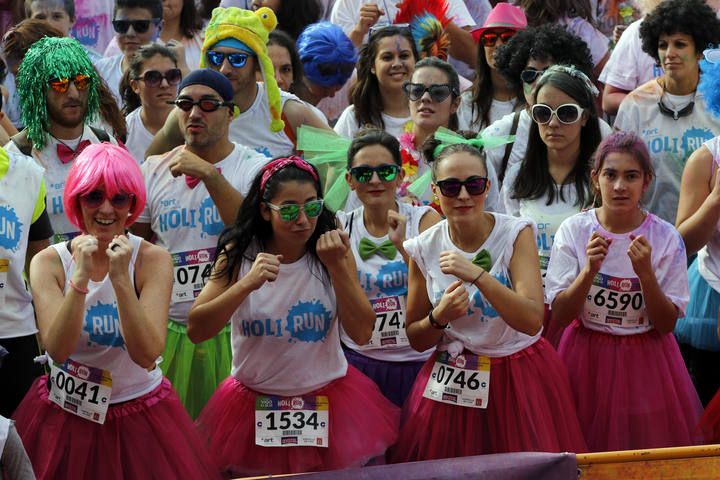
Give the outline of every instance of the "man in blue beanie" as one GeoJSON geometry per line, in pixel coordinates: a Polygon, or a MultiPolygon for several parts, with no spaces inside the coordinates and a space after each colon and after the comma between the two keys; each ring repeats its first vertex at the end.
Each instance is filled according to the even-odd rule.
{"type": "Polygon", "coordinates": [[[219,383],[230,374],[231,356],[229,329],[225,329],[216,337],[197,345],[192,344],[186,335],[188,311],[209,276],[214,250],[223,227],[234,222],[243,198],[247,193],[254,178],[266,161],[265,157],[246,146],[231,142],[227,136],[235,108],[232,85],[224,75],[209,68],[192,71],[181,83],[176,101],[178,121],[186,143],[163,155],[150,157],[141,165],[147,192],[147,205],[130,230],[148,240],[155,235],[157,244],[164,247],[173,255],[174,281],[169,314],[168,334],[161,368],[172,383],[190,415],[196,417],[219,383]]]}

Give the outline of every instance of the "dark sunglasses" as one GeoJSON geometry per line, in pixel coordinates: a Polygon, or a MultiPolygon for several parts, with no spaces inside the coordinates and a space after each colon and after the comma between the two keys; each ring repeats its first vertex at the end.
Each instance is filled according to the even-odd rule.
{"type": "Polygon", "coordinates": [[[114,195],[110,198],[107,197],[105,191],[95,190],[79,197],[82,204],[87,208],[98,208],[103,204],[106,199],[108,199],[113,208],[120,209],[127,208],[131,203],[135,197],[135,194],[119,193],[114,195]]]}
{"type": "Polygon", "coordinates": [[[174,86],[179,84],[182,79],[182,73],[180,69],[171,69],[164,73],[164,74],[156,70],[151,70],[147,71],[141,76],[133,78],[136,80],[142,80],[147,87],[157,87],[161,85],[163,79],[167,81],[168,85],[174,86]]]}
{"type": "Polygon", "coordinates": [[[553,113],[562,124],[572,124],[577,122],[580,118],[584,109],[576,104],[564,104],[559,106],[554,110],[546,104],[534,104],[531,110],[531,115],[534,121],[539,124],[545,124],[550,123],[553,113]]]}
{"type": "Polygon", "coordinates": [[[538,70],[531,68],[527,68],[522,71],[520,75],[521,79],[524,83],[531,84],[535,82],[547,69],[538,70]]]}
{"type": "Polygon", "coordinates": [[[480,41],[484,47],[494,47],[499,39],[504,43],[507,43],[517,32],[513,30],[506,30],[501,32],[493,31],[487,31],[480,35],[480,41]]]}
{"type": "Polygon", "coordinates": [[[121,34],[126,34],[131,26],[135,33],[146,33],[149,29],[150,25],[152,24],[156,26],[160,24],[161,19],[157,18],[154,18],[149,20],[113,20],[112,23],[114,29],[116,33],[121,34]]]}
{"type": "Polygon", "coordinates": [[[329,77],[337,75],[347,76],[351,75],[355,67],[355,64],[349,63],[336,64],[318,64],[317,69],[320,75],[324,77],[329,77]]]}
{"type": "Polygon", "coordinates": [[[183,111],[187,112],[191,111],[193,107],[197,105],[203,112],[210,113],[216,111],[222,107],[232,107],[232,102],[226,102],[215,99],[201,99],[196,101],[185,98],[181,98],[174,101],[169,101],[166,103],[174,105],[183,111]]]}
{"type": "Polygon", "coordinates": [[[472,176],[463,181],[453,178],[444,180],[440,180],[435,182],[439,188],[443,196],[453,198],[459,195],[463,186],[464,186],[468,194],[472,196],[482,195],[487,189],[488,177],[472,176]]]}
{"type": "Polygon", "coordinates": [[[351,168],[350,171],[351,176],[357,181],[361,183],[367,183],[371,181],[374,173],[378,173],[378,178],[383,182],[389,182],[395,179],[400,171],[400,167],[396,165],[387,164],[375,167],[365,166],[360,166],[351,168]]]}
{"type": "Polygon", "coordinates": [[[51,79],[49,82],[49,86],[55,91],[60,93],[64,93],[68,91],[71,80],[77,89],[78,90],[84,90],[88,88],[92,81],[91,76],[83,74],[77,74],[74,78],[70,79],[65,78],[63,79],[51,79]]]}
{"type": "Polygon", "coordinates": [[[293,203],[291,204],[284,204],[279,206],[268,202],[265,202],[267,206],[271,209],[279,212],[280,218],[284,221],[295,221],[299,216],[301,208],[304,211],[307,217],[312,218],[319,216],[322,211],[324,201],[321,198],[316,200],[313,200],[301,205],[293,203]]]}
{"type": "Polygon", "coordinates": [[[209,64],[215,67],[220,67],[226,58],[231,66],[234,68],[240,68],[244,67],[248,60],[249,54],[236,52],[234,53],[226,53],[211,50],[205,54],[209,64]]]}
{"type": "Polygon", "coordinates": [[[412,101],[418,101],[427,92],[429,93],[432,100],[437,103],[444,101],[449,96],[452,94],[459,94],[448,84],[433,84],[427,87],[423,84],[407,82],[403,85],[403,89],[407,96],[412,101]]]}

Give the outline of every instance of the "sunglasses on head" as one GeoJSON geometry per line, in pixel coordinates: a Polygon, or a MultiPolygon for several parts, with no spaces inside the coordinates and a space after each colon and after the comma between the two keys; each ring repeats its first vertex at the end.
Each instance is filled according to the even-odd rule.
{"type": "Polygon", "coordinates": [[[480,41],[484,47],[494,47],[499,39],[503,43],[507,43],[517,32],[513,30],[505,30],[500,32],[496,31],[485,31],[480,37],[480,41]]]}
{"type": "Polygon", "coordinates": [[[109,198],[106,195],[105,191],[95,190],[79,197],[82,204],[88,208],[97,208],[101,206],[107,198],[114,209],[121,209],[127,208],[135,197],[135,194],[118,193],[109,198]]]}
{"type": "Polygon", "coordinates": [[[435,182],[439,188],[443,196],[453,198],[459,195],[463,186],[464,186],[468,194],[472,196],[482,195],[487,189],[488,177],[472,176],[463,181],[453,178],[444,180],[440,180],[435,182]]]}
{"type": "Polygon", "coordinates": [[[77,90],[84,90],[88,88],[92,81],[91,77],[89,75],[81,74],[77,74],[74,78],[70,79],[66,78],[62,79],[51,79],[49,82],[49,86],[55,91],[61,93],[67,92],[69,88],[70,82],[73,82],[77,90]]]}
{"type": "Polygon", "coordinates": [[[378,178],[383,182],[390,182],[396,178],[400,170],[400,166],[389,164],[388,164],[375,167],[363,166],[354,167],[350,169],[350,173],[353,178],[360,183],[367,183],[371,181],[374,173],[378,173],[378,178]]]}
{"type": "Polygon", "coordinates": [[[217,111],[220,107],[230,107],[232,103],[210,98],[201,99],[196,101],[188,98],[181,98],[174,101],[169,101],[166,103],[174,105],[183,111],[187,112],[191,111],[193,107],[197,105],[203,112],[209,113],[217,111]]]}
{"type": "Polygon", "coordinates": [[[433,84],[426,87],[424,84],[407,82],[403,85],[403,89],[407,96],[412,101],[418,101],[427,92],[429,93],[432,100],[437,103],[444,101],[449,96],[453,93],[457,95],[453,88],[448,84],[433,84]]]}
{"type": "Polygon", "coordinates": [[[289,204],[284,204],[279,206],[268,202],[265,202],[267,206],[271,209],[279,212],[280,218],[284,221],[295,221],[299,216],[301,208],[307,217],[312,218],[319,216],[323,208],[324,201],[322,199],[318,199],[304,203],[306,204],[301,205],[293,203],[289,204]]]}
{"type": "Polygon", "coordinates": [[[349,63],[345,63],[343,64],[318,64],[317,69],[319,74],[324,77],[329,77],[333,76],[338,75],[346,76],[351,75],[355,67],[355,64],[349,63]]]}
{"type": "Polygon", "coordinates": [[[522,81],[525,83],[530,84],[534,83],[547,69],[538,70],[533,68],[527,68],[522,71],[520,76],[522,81]]]}
{"type": "Polygon", "coordinates": [[[560,122],[564,124],[571,124],[575,123],[580,119],[584,109],[576,104],[564,104],[559,106],[554,110],[546,104],[534,104],[531,110],[531,115],[534,121],[539,124],[548,124],[551,120],[554,114],[560,122]]]}
{"type": "Polygon", "coordinates": [[[142,80],[147,87],[157,87],[161,85],[163,79],[167,81],[168,85],[173,86],[178,85],[182,79],[182,74],[181,70],[176,68],[177,69],[171,69],[164,73],[164,74],[156,70],[151,70],[147,71],[141,76],[135,77],[135,80],[142,80]]]}
{"type": "Polygon", "coordinates": [[[249,55],[248,53],[239,53],[241,52],[227,53],[210,50],[206,53],[206,57],[209,64],[215,67],[220,67],[226,58],[231,66],[234,68],[243,68],[247,62],[249,55]]]}
{"type": "Polygon", "coordinates": [[[161,19],[154,18],[149,20],[113,20],[112,23],[114,29],[116,33],[121,34],[127,34],[131,25],[135,33],[144,33],[148,31],[151,24],[156,26],[160,23],[161,19]]]}

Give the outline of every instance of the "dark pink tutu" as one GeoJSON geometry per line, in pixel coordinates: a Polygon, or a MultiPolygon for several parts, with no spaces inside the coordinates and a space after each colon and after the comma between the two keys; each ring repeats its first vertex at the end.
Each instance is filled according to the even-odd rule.
{"type": "Polygon", "coordinates": [[[255,399],[259,393],[249,389],[230,376],[218,388],[201,413],[196,423],[201,433],[207,440],[208,447],[218,469],[229,476],[292,473],[339,469],[354,466],[362,466],[374,457],[382,455],[397,440],[400,410],[385,398],[374,383],[349,364],[346,376],[336,380],[322,388],[305,395],[327,395],[330,404],[329,425],[329,448],[303,446],[291,447],[263,447],[255,444],[255,399]]]}
{"type": "Polygon", "coordinates": [[[103,479],[162,479],[179,478],[196,479],[219,478],[219,474],[212,464],[209,456],[189,417],[167,379],[151,392],[133,400],[110,406],[104,424],[98,424],[66,412],[48,399],[47,376],[42,376],[34,383],[15,413],[16,428],[21,437],[38,479],[58,480],[103,479]]]}
{"type": "Polygon", "coordinates": [[[551,320],[551,311],[549,305],[545,304],[544,312],[543,331],[542,336],[556,349],[558,348],[561,338],[566,327],[562,326],[559,322],[551,320]]]}
{"type": "Polygon", "coordinates": [[[716,443],[720,442],[720,391],[718,391],[708,405],[700,421],[699,427],[704,443],[716,443]]]}
{"type": "Polygon", "coordinates": [[[576,320],[566,329],[558,353],[567,366],[581,425],[591,451],[606,451],[670,447],[696,444],[700,439],[694,433],[702,412],[702,406],[685,366],[673,334],[661,334],[655,330],[642,334],[623,336],[608,334],[588,329],[576,320]]]}
{"type": "Polygon", "coordinates": [[[565,370],[555,351],[546,340],[541,338],[535,344],[507,357],[492,358],[488,409],[479,409],[446,404],[422,397],[434,363],[434,356],[428,360],[418,376],[403,411],[403,424],[398,442],[391,452],[390,459],[394,462],[403,462],[488,454],[528,451],[555,452],[585,452],[586,448],[577,417],[565,370]]]}

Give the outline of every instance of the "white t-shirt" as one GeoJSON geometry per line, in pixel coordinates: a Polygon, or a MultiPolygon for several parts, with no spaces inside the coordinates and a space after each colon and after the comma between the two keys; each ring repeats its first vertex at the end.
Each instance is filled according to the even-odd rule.
{"type": "MultiPolygon", "coordinates": [[[[351,247],[356,261],[360,283],[368,298],[374,301],[385,303],[389,299],[400,308],[402,319],[406,316],[408,277],[408,267],[398,251],[391,261],[377,254],[363,261],[359,254],[359,242],[365,237],[377,245],[390,239],[387,234],[381,237],[372,236],[367,230],[363,222],[364,206],[350,212],[338,212],[338,220],[350,234],[351,247]]],[[[379,360],[392,362],[411,361],[425,361],[433,351],[417,352],[408,345],[384,347],[380,345],[369,348],[361,348],[347,335],[341,325],[341,339],[346,346],[368,357],[379,360]]],[[[406,238],[413,238],[418,235],[421,220],[431,207],[420,207],[398,202],[398,213],[407,218],[406,231],[406,238]]],[[[403,325],[400,329],[405,330],[403,325]]]]}
{"type": "Polygon", "coordinates": [[[564,26],[568,32],[575,34],[583,40],[587,45],[591,53],[593,65],[598,65],[608,52],[609,48],[609,39],[600,31],[582,17],[566,17],[558,20],[558,23],[564,26]]]}
{"type": "MultiPolygon", "coordinates": [[[[352,140],[360,128],[357,121],[354,110],[354,105],[349,105],[343,112],[334,127],[336,133],[352,140]]],[[[390,116],[382,112],[381,116],[384,123],[384,131],[398,139],[405,131],[406,126],[411,120],[410,116],[399,118],[390,116]]]]}
{"type": "MultiPolygon", "coordinates": [[[[509,288],[512,288],[509,269],[509,264],[513,254],[515,240],[522,229],[529,227],[536,233],[532,221],[494,213],[495,224],[491,233],[483,245],[476,252],[463,252],[454,245],[449,235],[447,220],[441,221],[415,238],[406,240],[403,245],[409,255],[418,266],[425,278],[428,298],[433,306],[438,306],[445,290],[458,278],[442,273],[438,261],[440,252],[453,249],[469,259],[485,248],[490,254],[493,266],[488,273],[509,288]]],[[[467,314],[451,322],[444,331],[437,350],[448,350],[454,357],[465,348],[478,355],[486,355],[492,357],[504,357],[517,352],[535,343],[541,337],[541,332],[530,336],[513,329],[501,318],[495,309],[476,286],[465,282],[464,287],[469,292],[470,304],[467,314]]]]}
{"type": "MultiPolygon", "coordinates": [[[[461,94],[461,101],[457,112],[459,123],[459,130],[465,130],[480,131],[489,125],[480,124],[481,118],[480,112],[473,103],[473,91],[466,91],[461,94]]],[[[490,125],[509,114],[513,113],[517,104],[517,97],[508,101],[504,101],[493,99],[490,108],[489,117],[490,125]]]]}
{"type": "Polygon", "coordinates": [[[120,54],[111,57],[107,57],[97,62],[95,66],[97,70],[104,80],[105,80],[114,96],[119,107],[122,107],[122,97],[120,91],[120,84],[123,75],[122,62],[124,58],[124,54],[120,54]]]}
{"type": "Polygon", "coordinates": [[[155,137],[145,126],[141,117],[142,106],[129,113],[125,118],[127,126],[127,138],[125,144],[128,150],[139,164],[143,163],[145,159],[145,152],[155,137]]]}
{"type": "MultiPolygon", "coordinates": [[[[169,164],[185,146],[179,146],[168,154],[149,157],[141,166],[147,193],[147,204],[136,222],[149,224],[156,236],[156,244],[168,250],[173,256],[174,280],[169,315],[172,320],[185,324],[191,305],[209,274],[219,235],[225,226],[211,197],[203,182],[199,182],[194,188],[189,188],[185,180],[185,176],[173,177],[169,170],[169,164]]],[[[235,144],[235,148],[226,158],[215,164],[227,181],[245,197],[253,180],[266,161],[265,157],[242,145],[235,144]]]]}
{"type": "Polygon", "coordinates": [[[642,23],[642,19],[629,25],[614,48],[599,78],[601,82],[626,91],[631,91],[655,78],[663,75],[663,70],[652,57],[642,50],[642,43],[639,31],[642,23]]]}
{"type": "MultiPolygon", "coordinates": [[[[698,271],[713,289],[720,293],[720,223],[719,221],[709,241],[697,254],[697,261],[698,271]]],[[[720,164],[720,137],[715,137],[704,144],[712,154],[714,163],[712,171],[707,172],[710,179],[713,171],[717,171],[720,164]]]]}
{"type": "MultiPolygon", "coordinates": [[[[614,125],[616,129],[637,133],[646,143],[655,169],[655,178],[642,201],[648,210],[671,223],[675,222],[682,172],[688,157],[705,142],[720,134],[720,120],[706,110],[704,98],[699,91],[694,98],[695,104],[692,114],[675,120],[670,116],[661,113],[658,104],[662,95],[662,88],[656,80],[651,80],[628,94],[621,104],[614,125]]],[[[692,100],[693,96],[674,96],[666,93],[663,102],[668,107],[675,105],[679,110],[692,100]]]]}
{"type": "MultiPolygon", "coordinates": [[[[310,253],[291,264],[281,264],[277,278],[274,282],[267,282],[248,296],[232,316],[231,340],[233,355],[231,375],[247,387],[261,393],[285,396],[302,395],[316,390],[345,375],[347,371],[347,362],[340,346],[336,298],[334,290],[319,261],[310,260],[310,253]]],[[[237,278],[242,278],[252,267],[252,261],[243,261],[237,278]]]]}
{"type": "MultiPolygon", "coordinates": [[[[202,46],[204,39],[204,29],[199,31],[191,38],[182,37],[181,42],[183,44],[185,55],[185,61],[190,71],[198,69],[200,64],[201,52],[202,46]]],[[[122,54],[117,42],[117,37],[115,36],[110,42],[105,50],[104,55],[106,57],[110,57],[122,54]]],[[[153,41],[161,45],[165,45],[165,42],[159,38],[153,41]]]]}
{"type": "Polygon", "coordinates": [[[568,288],[578,276],[587,263],[586,247],[592,234],[597,231],[606,238],[613,238],[606,257],[594,280],[579,318],[587,328],[617,335],[629,335],[643,333],[655,328],[649,322],[639,280],[627,253],[631,240],[630,236],[644,235],[652,247],[651,263],[662,291],[678,309],[678,317],[683,316],[689,300],[686,251],[682,238],[673,226],[650,213],[639,227],[631,232],[620,234],[610,233],[600,225],[595,210],[591,209],[573,216],[562,223],[556,234],[546,279],[546,301],[551,305],[557,295],[568,288]]]}

